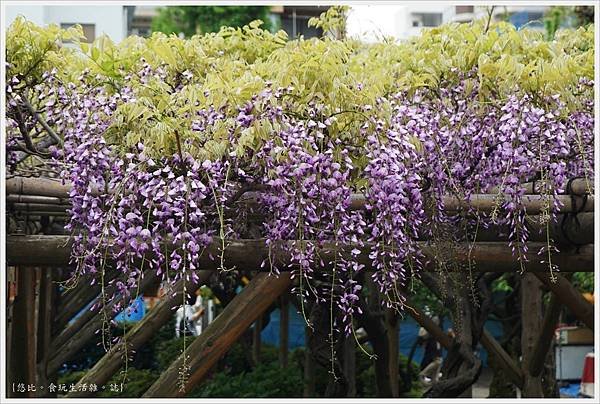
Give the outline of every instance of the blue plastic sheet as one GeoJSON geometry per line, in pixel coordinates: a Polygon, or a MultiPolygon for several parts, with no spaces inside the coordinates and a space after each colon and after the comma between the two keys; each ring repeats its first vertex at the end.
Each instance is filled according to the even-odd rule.
{"type": "Polygon", "coordinates": [[[575,398],[579,397],[580,387],[580,383],[572,383],[560,388],[560,395],[568,397],[575,398]]]}
{"type": "Polygon", "coordinates": [[[126,322],[138,322],[144,317],[145,313],[145,303],[143,297],[144,296],[140,296],[130,304],[130,306],[125,309],[121,312],[115,317],[115,321],[119,323],[126,322]]]}
{"type": "MultiPolygon", "coordinates": [[[[289,307],[289,324],[288,349],[292,349],[305,346],[305,323],[301,314],[297,312],[296,308],[291,305],[289,307]]],[[[399,347],[400,351],[403,355],[408,356],[413,345],[417,339],[420,326],[410,316],[406,316],[399,324],[399,347]]],[[[275,346],[279,346],[279,336],[280,310],[276,309],[271,314],[270,320],[268,324],[263,330],[261,334],[261,339],[263,343],[275,346]]],[[[487,321],[485,327],[495,338],[500,338],[502,334],[501,323],[494,321],[487,321]]],[[[415,351],[413,357],[413,361],[420,365],[423,355],[423,349],[420,345],[415,351]]],[[[487,353],[483,348],[479,347],[476,353],[481,359],[484,366],[487,366],[487,353]]],[[[445,324],[444,330],[448,330],[448,324],[445,324]]],[[[446,353],[444,349],[444,357],[446,353]]]]}

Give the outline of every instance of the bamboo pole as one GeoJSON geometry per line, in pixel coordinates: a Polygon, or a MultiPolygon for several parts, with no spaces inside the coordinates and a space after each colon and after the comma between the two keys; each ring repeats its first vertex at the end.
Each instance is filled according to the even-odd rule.
{"type": "Polygon", "coordinates": [[[144,398],[159,397],[181,397],[202,381],[212,367],[229,349],[255,320],[262,315],[277,298],[288,289],[291,283],[290,275],[283,273],[276,277],[265,273],[259,273],[251,281],[225,308],[217,318],[192,343],[183,354],[179,356],[149,389],[143,396],[144,398]],[[189,374],[182,386],[179,382],[181,378],[181,369],[185,366],[189,374]]]}
{"type": "MultiPolygon", "coordinates": [[[[470,244],[449,245],[449,248],[441,249],[421,242],[420,247],[426,258],[430,261],[425,270],[437,270],[437,262],[451,262],[464,265],[470,262],[473,270],[487,272],[515,272],[521,269],[507,242],[477,242],[469,253],[470,244]]],[[[7,237],[6,244],[7,261],[9,265],[31,265],[64,266],[69,262],[72,239],[68,236],[32,236],[12,235],[7,237]]],[[[269,262],[269,249],[263,239],[241,239],[227,241],[227,247],[224,253],[224,264],[228,267],[248,267],[261,268],[262,262],[269,262]]],[[[560,252],[552,254],[552,262],[564,272],[592,272],[594,268],[594,245],[586,245],[579,248],[561,248],[560,252]]],[[[529,251],[525,254],[529,261],[524,265],[527,272],[541,272],[548,276],[548,265],[540,262],[540,258],[537,253],[547,243],[530,242],[529,251]]],[[[215,241],[206,248],[198,263],[199,267],[207,269],[217,269],[220,265],[209,257],[220,256],[221,242],[215,241]]],[[[338,247],[330,243],[325,243],[319,252],[326,263],[332,260],[341,249],[341,254],[348,257],[353,245],[338,247]]],[[[368,245],[361,249],[361,253],[356,260],[368,269],[372,268],[372,261],[369,257],[370,248],[368,245]]],[[[279,251],[275,245],[273,257],[277,263],[290,263],[289,254],[279,251]]],[[[301,246],[305,241],[288,241],[289,245],[301,246]]],[[[266,267],[260,271],[271,271],[266,267]]],[[[449,266],[448,270],[454,270],[449,266]]]]}
{"type": "MultiPolygon", "coordinates": [[[[571,192],[565,189],[564,194],[582,195],[587,194],[594,194],[594,185],[592,181],[589,181],[584,178],[574,178],[571,183],[571,192]]],[[[538,182],[531,182],[523,183],[521,187],[525,190],[525,194],[539,194],[543,185],[539,180],[538,182]]],[[[498,187],[494,187],[488,191],[491,194],[496,194],[500,192],[500,190],[498,187]]]]}
{"type": "Polygon", "coordinates": [[[8,205],[8,209],[17,211],[22,212],[46,212],[50,214],[57,213],[65,213],[70,207],[69,205],[61,204],[34,203],[33,203],[12,203],[8,205]]]}

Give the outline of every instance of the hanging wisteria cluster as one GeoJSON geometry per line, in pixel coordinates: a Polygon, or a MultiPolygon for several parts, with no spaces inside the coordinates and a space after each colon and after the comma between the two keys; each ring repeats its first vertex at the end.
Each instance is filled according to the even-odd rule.
{"type": "MultiPolygon", "coordinates": [[[[45,119],[65,141],[52,149],[52,157],[63,179],[72,184],[69,229],[73,236],[72,264],[77,275],[93,274],[100,283],[109,265],[125,276],[117,278],[113,299],[134,295],[144,274],[150,271],[171,284],[181,279],[194,283],[207,249],[219,252],[210,257],[221,271],[232,271],[225,258],[228,242],[235,239],[262,238],[269,253],[262,270],[274,272],[293,271],[301,301],[332,302],[342,314],[344,332],[350,332],[362,290],[358,277],[370,276],[390,307],[403,309],[407,283],[426,263],[421,241],[434,239],[437,226],[450,223],[508,226],[515,259],[525,271],[528,245],[524,184],[533,181],[547,202],[539,218],[544,224],[556,219],[560,199],[568,180],[577,176],[593,182],[594,82],[582,76],[571,91],[575,98],[566,101],[563,94],[527,91],[516,81],[510,90],[489,89],[476,66],[463,70],[450,68],[437,84],[408,88],[399,84],[376,95],[370,103],[347,102],[343,107],[316,90],[311,99],[298,84],[276,85],[270,79],[252,76],[241,92],[249,93],[242,102],[233,97],[219,103],[211,103],[220,93],[190,69],[182,69],[164,62],[151,64],[141,59],[117,82],[89,69],[68,83],[52,69],[27,93],[18,86],[23,77],[10,77],[7,84],[9,166],[14,166],[20,136],[17,117],[26,96],[43,106],[45,119]],[[470,206],[471,196],[484,193],[498,196],[493,212],[480,212],[470,206]],[[445,208],[447,195],[464,202],[467,208],[458,211],[445,208]]],[[[550,242],[539,254],[554,272],[550,254],[557,248],[550,242]]],[[[357,101],[367,85],[358,80],[349,87],[357,101]]],[[[314,46],[327,46],[326,40],[314,46]]]]}

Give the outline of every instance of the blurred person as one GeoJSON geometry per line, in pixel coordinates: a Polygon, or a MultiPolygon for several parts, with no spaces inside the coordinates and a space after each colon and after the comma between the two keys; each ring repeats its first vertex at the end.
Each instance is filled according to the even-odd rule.
{"type": "MultiPolygon", "coordinates": [[[[440,343],[435,338],[429,334],[425,328],[421,327],[418,336],[418,343],[424,347],[424,355],[421,364],[421,371],[419,374],[419,379],[426,384],[438,382],[437,381],[439,377],[439,373],[442,363],[442,351],[440,343]]],[[[438,315],[433,318],[434,323],[439,326],[440,321],[438,315]]]]}

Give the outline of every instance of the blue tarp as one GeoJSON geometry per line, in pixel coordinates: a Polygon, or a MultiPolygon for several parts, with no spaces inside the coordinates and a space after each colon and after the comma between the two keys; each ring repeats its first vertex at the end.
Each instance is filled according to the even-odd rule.
{"type": "MultiPolygon", "coordinates": [[[[400,350],[403,355],[408,356],[413,345],[417,338],[420,326],[410,317],[406,316],[399,324],[399,344],[400,350]]],[[[288,348],[291,349],[298,347],[304,346],[305,328],[305,323],[300,312],[299,314],[291,304],[289,307],[289,339],[288,348]]],[[[267,344],[277,346],[279,345],[279,334],[280,312],[278,308],[271,313],[270,321],[261,334],[261,340],[267,344]]],[[[502,334],[501,324],[494,321],[488,321],[485,326],[486,328],[494,337],[499,338],[502,334]]],[[[418,346],[413,356],[413,361],[419,364],[423,357],[423,348],[418,346]]],[[[487,364],[487,352],[481,346],[477,352],[485,367],[487,364]]],[[[445,329],[449,328],[446,325],[445,329]]]]}
{"type": "Polygon", "coordinates": [[[575,398],[579,397],[580,387],[580,383],[572,383],[560,388],[560,395],[562,396],[566,396],[571,398],[575,398]]]}
{"type": "Polygon", "coordinates": [[[131,305],[121,312],[115,317],[115,321],[119,323],[124,322],[136,322],[141,320],[144,316],[146,311],[143,296],[140,296],[130,304],[131,305]]]}

